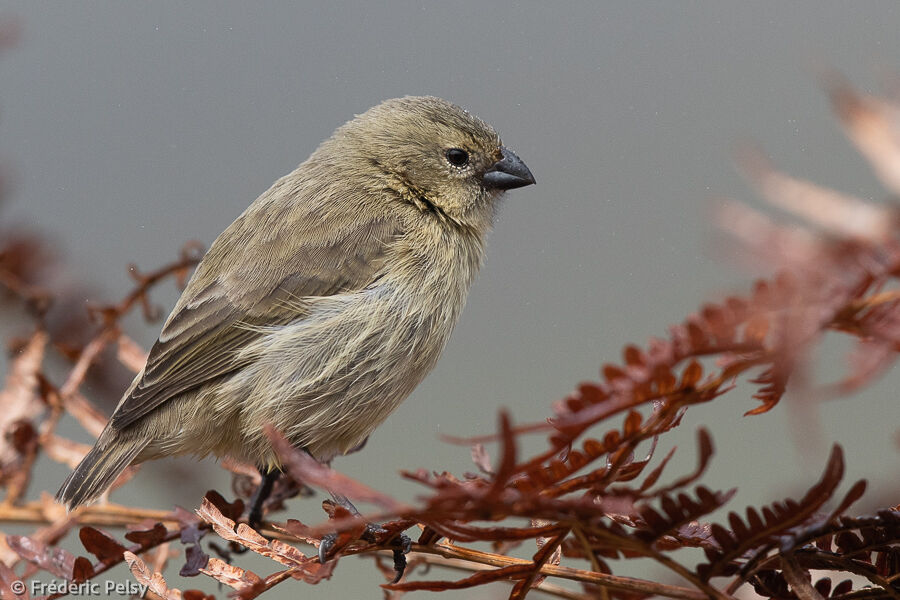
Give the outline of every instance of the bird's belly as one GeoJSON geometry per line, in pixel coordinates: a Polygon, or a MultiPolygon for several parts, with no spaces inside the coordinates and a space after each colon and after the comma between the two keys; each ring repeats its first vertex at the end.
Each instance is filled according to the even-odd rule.
{"type": "Polygon", "coordinates": [[[389,288],[377,288],[358,293],[333,296],[319,301],[305,318],[287,326],[274,328],[245,351],[257,358],[232,378],[228,394],[240,397],[242,408],[240,419],[246,457],[260,463],[277,463],[262,432],[263,425],[271,424],[284,433],[295,446],[306,449],[319,460],[327,461],[356,447],[403,401],[435,364],[452,330],[459,310],[447,303],[431,312],[411,309],[424,305],[408,295],[389,288]]]}

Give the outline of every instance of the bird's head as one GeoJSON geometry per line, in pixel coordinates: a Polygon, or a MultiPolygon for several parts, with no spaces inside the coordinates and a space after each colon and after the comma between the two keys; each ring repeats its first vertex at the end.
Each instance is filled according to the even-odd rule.
{"type": "Polygon", "coordinates": [[[465,225],[484,219],[484,215],[493,213],[493,202],[503,191],[536,183],[534,177],[522,161],[511,151],[503,146],[499,136],[491,126],[457,106],[439,98],[410,96],[386,101],[370,109],[341,127],[332,138],[333,148],[349,150],[362,175],[378,172],[378,183],[424,211],[432,211],[441,218],[465,225]]]}

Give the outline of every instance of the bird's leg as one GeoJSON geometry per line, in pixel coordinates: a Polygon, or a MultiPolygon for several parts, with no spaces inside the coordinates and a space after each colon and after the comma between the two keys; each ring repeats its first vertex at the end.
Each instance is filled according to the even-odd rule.
{"type": "MultiPolygon", "coordinates": [[[[274,484],[282,473],[277,469],[269,471],[261,467],[257,467],[262,478],[249,503],[248,524],[252,529],[257,530],[261,524],[263,515],[263,505],[270,495],[272,491],[274,484]]],[[[248,551],[246,547],[232,540],[229,544],[230,551],[236,554],[242,554],[248,551]]]]}
{"type": "Polygon", "coordinates": [[[248,515],[248,524],[252,528],[257,530],[262,521],[264,504],[270,495],[275,483],[281,475],[281,471],[277,469],[267,470],[260,466],[259,468],[262,480],[251,498],[248,515]]]}
{"type": "MultiPolygon", "coordinates": [[[[401,533],[388,542],[393,552],[394,568],[396,575],[392,583],[399,581],[405,570],[407,563],[405,555],[411,548],[412,541],[406,534],[401,533]]],[[[328,555],[339,537],[334,533],[325,535],[320,544],[318,554],[321,563],[326,562],[328,555]]],[[[377,535],[386,531],[380,526],[369,522],[360,538],[370,543],[376,543],[377,535]]],[[[346,496],[331,492],[331,496],[337,504],[345,508],[354,516],[361,516],[359,512],[346,496]]]]}

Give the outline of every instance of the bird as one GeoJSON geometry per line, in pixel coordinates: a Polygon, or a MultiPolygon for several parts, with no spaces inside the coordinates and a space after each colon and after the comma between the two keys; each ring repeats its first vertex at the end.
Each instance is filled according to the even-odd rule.
{"type": "Polygon", "coordinates": [[[71,509],[98,499],[127,466],[174,455],[230,457],[257,465],[269,486],[282,465],[263,430],[268,424],[323,464],[360,446],[431,371],[448,341],[484,256],[486,239],[505,191],[536,183],[530,170],[490,125],[456,105],[434,96],[408,96],[384,101],[338,127],[299,167],[276,181],[215,239],[195,270],[149,352],[147,362],[124,393],[95,444],[61,486],[55,498],[71,509]]]}

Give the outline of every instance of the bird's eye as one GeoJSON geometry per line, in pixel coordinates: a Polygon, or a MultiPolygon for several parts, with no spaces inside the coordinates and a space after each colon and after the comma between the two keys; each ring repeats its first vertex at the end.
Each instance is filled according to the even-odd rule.
{"type": "Polygon", "coordinates": [[[452,148],[446,151],[446,157],[450,164],[457,167],[463,167],[467,165],[469,161],[469,154],[464,150],[457,148],[452,148]]]}

